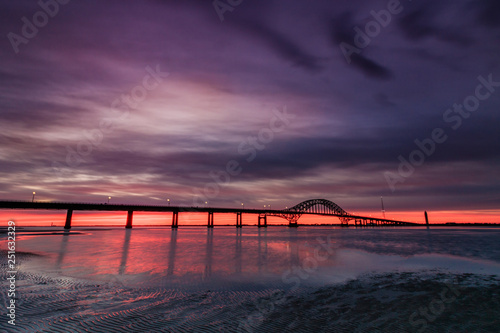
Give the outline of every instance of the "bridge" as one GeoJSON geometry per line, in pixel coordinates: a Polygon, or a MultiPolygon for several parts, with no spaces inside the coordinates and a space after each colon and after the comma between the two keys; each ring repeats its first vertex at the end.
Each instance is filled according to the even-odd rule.
{"type": "Polygon", "coordinates": [[[208,213],[208,217],[207,228],[214,228],[214,213],[232,213],[236,214],[236,228],[242,228],[242,214],[245,213],[258,215],[258,227],[267,227],[267,216],[274,216],[286,219],[289,227],[298,227],[298,221],[302,215],[311,215],[330,216],[338,218],[341,222],[341,226],[348,227],[351,220],[355,226],[404,226],[419,225],[415,223],[354,215],[348,213],[336,204],[331,201],[323,199],[312,199],[300,203],[292,207],[283,210],[261,209],[227,208],[205,207],[192,207],[170,206],[111,204],[79,203],[49,202],[0,201],[0,209],[24,209],[65,210],[67,211],[64,229],[71,229],[72,216],[74,211],[127,211],[126,228],[132,228],[133,217],[133,213],[137,211],[146,212],[172,212],[172,219],[171,228],[178,228],[179,222],[179,214],[183,212],[204,212],[208,213]]]}

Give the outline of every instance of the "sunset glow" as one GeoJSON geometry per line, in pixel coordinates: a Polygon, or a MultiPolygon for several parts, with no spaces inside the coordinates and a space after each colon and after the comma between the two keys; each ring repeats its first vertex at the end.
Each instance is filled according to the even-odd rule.
{"type": "MultiPolygon", "coordinates": [[[[44,212],[36,211],[19,211],[0,211],[0,219],[7,221],[14,219],[19,227],[34,226],[64,226],[66,211],[48,211],[44,212]]],[[[429,213],[430,223],[500,223],[500,211],[463,211],[458,214],[452,211],[433,211],[429,213]]],[[[72,226],[125,226],[127,212],[74,212],[72,226]]],[[[165,213],[134,212],[133,226],[170,226],[172,222],[172,213],[165,213]]],[[[179,226],[207,225],[207,213],[181,213],[179,219],[179,226]]],[[[426,223],[422,212],[393,212],[386,214],[386,218],[410,222],[426,223]]],[[[339,219],[334,217],[320,216],[304,216],[299,220],[299,224],[340,224],[339,219]]],[[[215,214],[214,225],[235,225],[236,214],[215,214]]],[[[243,214],[243,224],[256,225],[258,218],[256,214],[243,214]]],[[[287,220],[276,217],[268,217],[268,225],[288,224],[287,220]]],[[[380,212],[355,212],[362,216],[378,218],[384,218],[380,212]]]]}
{"type": "MultiPolygon", "coordinates": [[[[395,7],[389,24],[374,35],[358,35],[380,3],[343,1],[310,4],[298,1],[289,7],[250,1],[222,14],[209,3],[194,1],[100,2],[96,1],[74,2],[58,5],[58,14],[37,30],[36,36],[20,43],[26,22],[43,9],[34,1],[1,2],[3,16],[0,27],[7,38],[2,38],[2,67],[6,89],[0,90],[1,109],[0,200],[85,202],[96,203],[231,207],[290,207],[308,199],[321,198],[334,202],[347,211],[381,215],[380,196],[384,197],[388,217],[421,222],[424,211],[431,212],[431,222],[498,221],[499,193],[498,126],[500,101],[497,44],[489,42],[497,35],[485,13],[494,12],[487,3],[464,6],[452,2],[446,7],[405,2],[395,7]],[[440,14],[471,18],[465,22],[435,20],[440,14]]],[[[148,219],[137,216],[135,224],[162,223],[162,217],[148,219]]],[[[32,223],[51,223],[44,213],[32,214],[32,223]]],[[[120,221],[116,214],[96,216],[100,223],[120,221]]],[[[75,213],[75,223],[85,223],[84,213],[75,213]]],[[[24,221],[25,213],[18,212],[10,216],[24,221]]]]}

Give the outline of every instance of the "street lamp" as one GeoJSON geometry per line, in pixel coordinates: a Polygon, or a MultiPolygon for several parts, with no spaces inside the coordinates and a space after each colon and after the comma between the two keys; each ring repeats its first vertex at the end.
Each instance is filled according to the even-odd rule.
{"type": "Polygon", "coordinates": [[[35,198],[36,192],[32,192],[33,196],[32,197],[32,201],[33,203],[35,198]]]}
{"type": "Polygon", "coordinates": [[[112,196],[108,196],[108,202],[107,203],[109,204],[111,197],[112,196]]]}
{"type": "Polygon", "coordinates": [[[207,207],[208,203],[209,202],[205,201],[205,207],[207,207]]]}
{"type": "Polygon", "coordinates": [[[244,209],[244,203],[241,203],[242,209],[244,209]]]}
{"type": "Polygon", "coordinates": [[[169,207],[170,205],[170,199],[167,199],[168,205],[169,207]]]}

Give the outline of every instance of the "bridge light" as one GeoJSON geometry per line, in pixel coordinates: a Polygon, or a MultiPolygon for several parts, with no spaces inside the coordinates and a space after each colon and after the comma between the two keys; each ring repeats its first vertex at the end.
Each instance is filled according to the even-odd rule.
{"type": "Polygon", "coordinates": [[[169,207],[170,205],[170,199],[167,199],[168,205],[169,207]]]}
{"type": "Polygon", "coordinates": [[[108,196],[108,202],[107,203],[109,204],[111,197],[112,196],[108,196]]]}
{"type": "Polygon", "coordinates": [[[32,202],[34,202],[34,197],[35,199],[36,192],[32,191],[34,192],[31,194],[33,194],[32,198],[32,202]]]}

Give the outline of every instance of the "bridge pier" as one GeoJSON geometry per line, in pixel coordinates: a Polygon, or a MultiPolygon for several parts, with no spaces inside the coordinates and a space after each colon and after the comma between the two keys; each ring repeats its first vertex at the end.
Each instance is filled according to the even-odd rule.
{"type": "Polygon", "coordinates": [[[131,229],[132,227],[133,211],[131,210],[129,210],[127,214],[127,220],[125,228],[127,229],[131,229]]]}
{"type": "Polygon", "coordinates": [[[242,212],[237,212],[236,215],[236,227],[238,228],[242,228],[242,212]]]}
{"type": "Polygon", "coordinates": [[[176,211],[173,211],[172,222],[171,228],[178,228],[178,213],[180,212],[176,211]]]}
{"type": "Polygon", "coordinates": [[[292,227],[297,228],[298,226],[298,225],[297,221],[294,222],[290,221],[288,227],[292,227]]]}
{"type": "Polygon", "coordinates": [[[213,228],[214,226],[214,217],[213,212],[208,212],[208,222],[207,227],[209,228],[213,228]]]}
{"type": "Polygon", "coordinates": [[[267,227],[267,215],[259,215],[258,220],[258,226],[259,228],[263,227],[267,227]],[[263,223],[260,222],[263,221],[263,223]]]}
{"type": "Polygon", "coordinates": [[[67,213],[66,218],[64,229],[69,229],[67,230],[71,229],[71,223],[73,210],[72,209],[68,209],[67,213]]]}

